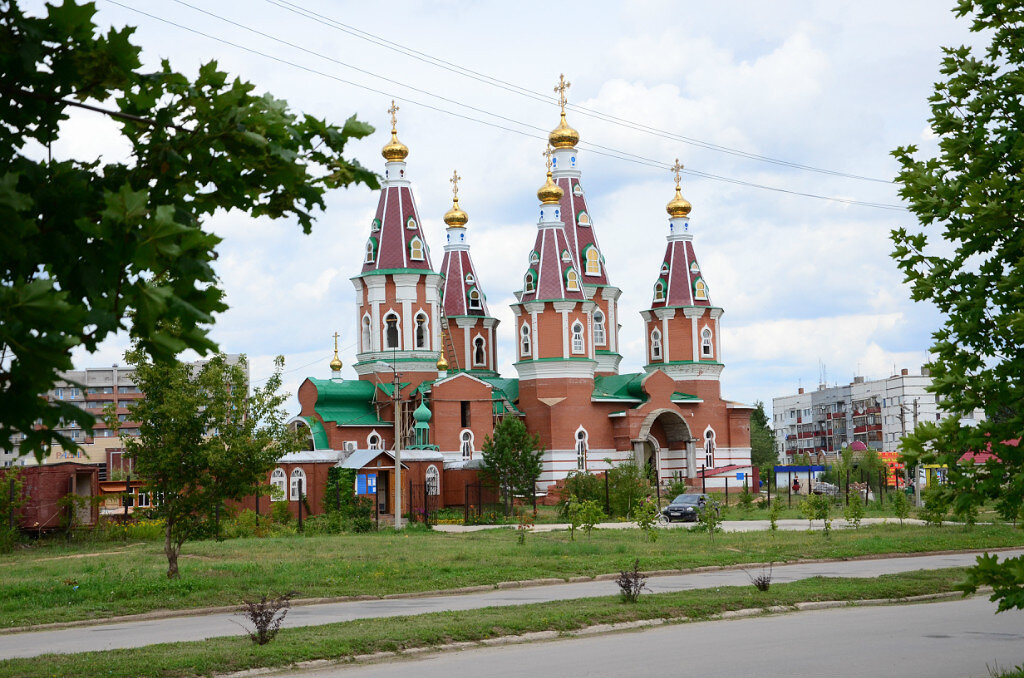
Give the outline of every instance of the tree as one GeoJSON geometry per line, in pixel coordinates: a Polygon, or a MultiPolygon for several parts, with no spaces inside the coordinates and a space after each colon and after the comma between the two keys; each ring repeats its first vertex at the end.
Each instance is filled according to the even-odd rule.
{"type": "MultiPolygon", "coordinates": [[[[893,152],[900,164],[900,193],[920,223],[920,228],[893,230],[894,256],[916,301],[930,301],[946,316],[942,326],[933,335],[932,388],[949,416],[940,424],[925,422],[902,442],[903,459],[912,467],[920,462],[946,463],[949,481],[939,491],[951,502],[955,513],[963,513],[989,499],[1005,520],[1017,517],[1024,502],[1024,446],[1013,444],[1024,433],[1024,237],[1024,51],[1024,2],[987,0],[959,0],[953,14],[971,19],[971,30],[991,39],[987,47],[977,51],[968,47],[944,48],[941,76],[931,97],[931,128],[939,139],[936,156],[918,159],[918,148],[910,144],[893,152]],[[981,467],[957,462],[964,452],[991,450],[997,457],[981,467]],[[981,409],[987,418],[976,426],[962,425],[959,419],[981,409]]],[[[1018,556],[995,563],[983,559],[970,571],[967,591],[991,583],[1001,610],[1024,606],[1024,560],[1018,556]]]]}
{"type": "Polygon", "coordinates": [[[501,493],[506,515],[511,512],[512,499],[515,494],[532,496],[535,491],[535,484],[542,470],[541,459],[543,452],[538,435],[529,435],[525,425],[519,418],[507,417],[500,421],[495,428],[493,437],[487,436],[482,447],[483,467],[482,471],[485,477],[497,485],[501,493]]]}
{"type": "Polygon", "coordinates": [[[203,226],[217,210],[243,210],[255,216],[296,219],[307,234],[327,189],[362,183],[377,188],[376,175],[341,155],[347,141],[369,135],[374,129],[352,117],[341,127],[290,111],[286,102],[256,92],[253,85],[230,77],[211,62],[202,66],[194,80],[173,71],[166,60],[156,72],[141,73],[140,48],[130,43],[131,26],[101,34],[94,22],[95,5],[66,0],[59,6],[47,6],[45,17],[27,17],[14,0],[0,4],[0,280],[0,450],[13,450],[12,434],[22,433],[21,450],[41,457],[49,444],[75,449],[75,442],[55,432],[63,420],[90,430],[95,418],[69,403],[38,398],[53,385],[58,372],[72,370],[71,350],[79,345],[92,352],[105,338],[124,329],[151,355],[164,362],[188,347],[205,354],[217,348],[207,334],[215,314],[227,309],[213,266],[219,238],[203,226]],[[75,106],[115,119],[131,149],[130,162],[50,158],[48,150],[75,106]]]}
{"type": "Polygon", "coordinates": [[[774,435],[771,428],[769,419],[765,411],[765,403],[759,400],[755,404],[755,410],[751,413],[750,428],[751,459],[753,466],[759,468],[761,475],[767,482],[771,477],[769,473],[777,462],[777,456],[774,435]]]}
{"type": "Polygon", "coordinates": [[[153,513],[165,521],[165,548],[169,579],[178,577],[178,557],[183,543],[200,535],[216,511],[226,500],[239,500],[254,493],[281,454],[297,449],[296,441],[286,428],[284,405],[288,395],[279,393],[284,358],[277,358],[275,371],[263,387],[249,390],[245,357],[232,365],[218,355],[197,369],[178,361],[151,362],[139,345],[125,356],[135,369],[133,380],[147,396],[129,407],[130,419],[140,422],[138,437],[123,436],[124,450],[154,501],[153,513]]]}

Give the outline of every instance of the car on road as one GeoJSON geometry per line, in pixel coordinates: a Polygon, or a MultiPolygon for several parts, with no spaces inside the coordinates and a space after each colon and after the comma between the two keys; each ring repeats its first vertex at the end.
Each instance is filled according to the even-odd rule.
{"type": "Polygon", "coordinates": [[[669,522],[673,522],[677,520],[684,522],[695,522],[698,520],[700,513],[706,506],[708,499],[707,495],[703,494],[680,494],[662,510],[662,516],[669,522]]]}

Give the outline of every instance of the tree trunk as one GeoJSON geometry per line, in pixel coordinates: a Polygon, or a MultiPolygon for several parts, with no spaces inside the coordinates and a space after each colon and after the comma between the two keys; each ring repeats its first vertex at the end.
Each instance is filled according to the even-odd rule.
{"type": "Polygon", "coordinates": [[[168,563],[167,577],[170,579],[175,579],[179,577],[178,564],[178,554],[180,550],[180,544],[172,540],[172,523],[169,518],[165,527],[165,543],[164,548],[168,563]]]}

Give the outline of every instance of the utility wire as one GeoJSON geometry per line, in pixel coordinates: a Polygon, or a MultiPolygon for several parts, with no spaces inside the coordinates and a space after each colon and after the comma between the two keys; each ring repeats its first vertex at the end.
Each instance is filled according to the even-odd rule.
{"type": "MultiPolygon", "coordinates": [[[[443,114],[547,142],[547,134],[537,134],[476,118],[349,80],[225,39],[130,6],[116,0],[105,0],[109,3],[160,22],[273,61],[347,85],[368,91],[443,114]]],[[[730,178],[690,169],[684,169],[683,174],[770,191],[846,204],[880,209],[905,211],[904,207],[898,205],[857,200],[807,193],[730,178]]],[[[650,166],[665,170],[669,169],[669,164],[615,149],[583,141],[582,146],[591,147],[591,153],[650,166]]],[[[487,114],[530,129],[544,131],[539,127],[483,111],[487,114]]],[[[379,76],[375,76],[396,84],[448,101],[443,97],[379,76]]],[[[343,65],[348,65],[312,51],[316,55],[343,65]]],[[[463,107],[467,107],[463,102],[453,102],[463,107]]],[[[267,36],[285,44],[292,44],[267,36]]]]}
{"type": "MultiPolygon", "coordinates": [[[[457,74],[540,102],[557,105],[555,98],[427,54],[354,27],[285,0],[263,0],[270,4],[318,23],[412,58],[457,74]]],[[[776,165],[840,177],[880,183],[891,184],[891,180],[817,167],[771,157],[689,137],[612,115],[591,108],[569,103],[566,108],[590,117],[662,138],[668,138],[705,149],[776,165]]]]}

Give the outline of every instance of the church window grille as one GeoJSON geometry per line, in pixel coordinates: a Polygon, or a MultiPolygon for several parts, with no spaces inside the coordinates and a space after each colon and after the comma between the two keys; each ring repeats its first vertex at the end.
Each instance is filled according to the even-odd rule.
{"type": "Polygon", "coordinates": [[[701,334],[701,353],[702,357],[713,357],[714,355],[712,339],[713,336],[710,328],[704,328],[701,334]]]}
{"type": "Polygon", "coordinates": [[[663,280],[659,280],[655,283],[654,290],[654,301],[665,301],[665,288],[666,286],[663,280]]]}
{"type": "Polygon", "coordinates": [[[584,346],[583,325],[578,321],[572,325],[572,349],[573,353],[580,354],[584,353],[584,346]]]}
{"type": "Polygon", "coordinates": [[[600,275],[601,269],[600,253],[595,246],[588,246],[584,253],[585,263],[585,273],[588,275],[600,275]]]}
{"type": "Polygon", "coordinates": [[[708,427],[705,431],[704,437],[705,437],[704,447],[705,453],[705,466],[714,468],[714,459],[716,444],[716,434],[712,428],[708,427]]]}
{"type": "Polygon", "coordinates": [[[362,322],[362,330],[361,334],[362,348],[363,352],[371,350],[371,320],[369,315],[364,315],[362,322]]]}
{"type": "Polygon", "coordinates": [[[486,366],[486,359],[485,340],[481,337],[477,336],[474,341],[474,366],[486,366]]]}
{"type": "Polygon", "coordinates": [[[473,287],[468,293],[468,307],[472,310],[480,310],[482,307],[480,291],[473,287]]]}
{"type": "Polygon", "coordinates": [[[423,243],[418,237],[414,237],[410,242],[409,246],[410,252],[410,258],[415,261],[420,261],[424,260],[424,251],[425,251],[423,243]]]}
{"type": "Polygon", "coordinates": [[[662,340],[661,333],[658,329],[654,329],[650,336],[650,346],[651,360],[653,361],[662,359],[662,340]]]}
{"type": "Polygon", "coordinates": [[[566,291],[578,291],[580,290],[578,273],[572,268],[567,269],[565,274],[566,278],[566,291]]]}
{"type": "Polygon", "coordinates": [[[530,356],[532,347],[530,326],[525,323],[521,326],[520,333],[521,356],[530,356]]]}
{"type": "Polygon", "coordinates": [[[473,458],[474,445],[473,444],[473,432],[470,430],[463,430],[460,435],[460,445],[462,457],[465,460],[469,460],[473,458]]]}
{"type": "Polygon", "coordinates": [[[400,349],[399,317],[396,314],[392,313],[385,317],[385,349],[400,349]]]}
{"type": "Polygon", "coordinates": [[[535,283],[536,277],[534,272],[531,270],[526,273],[524,280],[524,292],[529,293],[535,292],[535,283]]]}
{"type": "Polygon", "coordinates": [[[598,346],[604,346],[606,343],[605,317],[601,311],[596,311],[593,316],[594,320],[594,343],[598,346]]]}
{"type": "Polygon", "coordinates": [[[271,487],[277,490],[272,489],[271,496],[271,501],[280,501],[286,499],[286,474],[284,470],[280,468],[275,468],[272,474],[270,483],[271,487]]]}
{"type": "Polygon", "coordinates": [[[418,349],[429,349],[429,330],[428,321],[426,315],[421,312],[416,317],[416,325],[415,329],[416,347],[418,349]]]}
{"type": "Polygon", "coordinates": [[[577,462],[577,470],[587,470],[588,440],[588,433],[582,426],[576,431],[575,438],[575,447],[577,462]]]}
{"type": "Polygon", "coordinates": [[[436,496],[440,494],[440,475],[437,467],[433,465],[429,465],[426,470],[425,477],[426,493],[430,496],[436,496]]]}
{"type": "Polygon", "coordinates": [[[290,499],[294,501],[299,501],[307,494],[306,479],[306,473],[300,468],[296,468],[291,472],[290,485],[290,499]]]}

